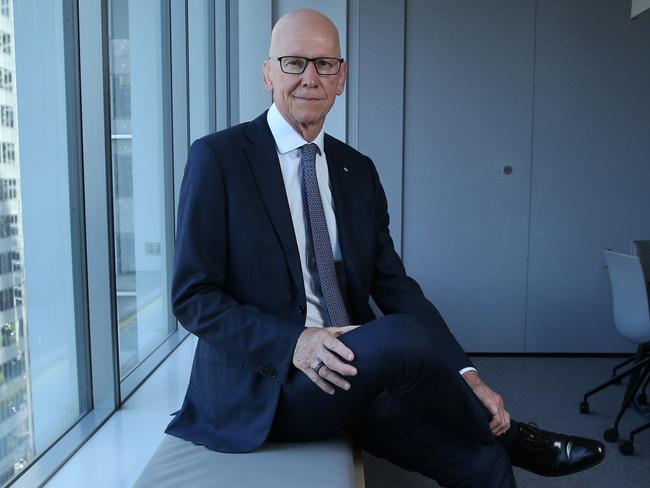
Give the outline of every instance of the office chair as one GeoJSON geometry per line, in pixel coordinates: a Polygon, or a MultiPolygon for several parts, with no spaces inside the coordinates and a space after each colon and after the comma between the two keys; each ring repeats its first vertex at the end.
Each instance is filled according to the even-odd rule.
{"type": "MultiPolygon", "coordinates": [[[[639,256],[643,270],[650,298],[650,240],[633,240],[631,248],[631,254],[634,256],[639,256]]],[[[639,395],[637,396],[638,402],[642,405],[646,405],[648,404],[646,391],[650,382],[650,375],[648,375],[639,395]]]]}
{"type": "MultiPolygon", "coordinates": [[[[650,289],[650,240],[633,240],[631,247],[631,256],[638,256],[640,259],[648,289],[650,289]]],[[[611,378],[615,377],[618,370],[635,360],[636,355],[634,355],[613,368],[611,378]]],[[[650,378],[649,376],[641,391],[643,392],[639,395],[640,403],[647,404],[647,397],[646,392],[650,378]]],[[[620,385],[620,380],[615,383],[620,385]]]]}
{"type": "MultiPolygon", "coordinates": [[[[624,371],[616,374],[608,381],[586,393],[580,405],[580,413],[589,413],[588,397],[613,384],[619,383],[623,378],[630,377],[622,405],[615,420],[613,428],[604,431],[604,439],[609,442],[616,442],[619,438],[618,427],[621,419],[642,386],[647,387],[647,381],[650,376],[650,308],[648,290],[640,258],[610,251],[604,251],[608,266],[612,292],[615,324],[620,334],[628,340],[639,345],[636,354],[624,364],[633,364],[624,371]]],[[[650,422],[631,431],[629,440],[621,439],[618,447],[623,455],[633,454],[633,440],[637,434],[650,428],[650,422]]]]}
{"type": "Polygon", "coordinates": [[[650,285],[650,240],[636,240],[632,241],[632,245],[631,254],[640,258],[641,263],[645,277],[646,284],[650,285]]]}

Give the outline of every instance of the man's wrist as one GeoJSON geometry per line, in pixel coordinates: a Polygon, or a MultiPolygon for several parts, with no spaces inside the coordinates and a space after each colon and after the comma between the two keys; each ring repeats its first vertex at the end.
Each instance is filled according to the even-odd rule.
{"type": "Polygon", "coordinates": [[[471,367],[466,367],[459,370],[459,373],[463,376],[465,376],[466,373],[472,372],[478,374],[478,372],[476,369],[476,368],[469,366],[471,367]]]}
{"type": "Polygon", "coordinates": [[[472,369],[463,373],[462,375],[465,380],[470,386],[482,383],[482,381],[476,369],[472,369]]]}

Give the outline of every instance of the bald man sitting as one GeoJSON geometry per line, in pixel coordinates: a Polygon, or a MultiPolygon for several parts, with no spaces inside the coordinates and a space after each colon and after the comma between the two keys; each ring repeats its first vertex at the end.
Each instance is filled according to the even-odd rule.
{"type": "Polygon", "coordinates": [[[295,441],[322,439],[344,430],[366,451],[452,487],[515,487],[512,464],[545,476],[561,476],[591,467],[604,459],[604,446],[596,441],[549,432],[511,420],[501,397],[484,383],[434,307],[424,296],[418,284],[408,276],[390,238],[386,197],[372,160],[323,132],[325,118],[345,86],[347,64],[341,57],[338,32],[330,20],[316,11],[300,10],[282,17],[273,28],[269,57],[263,63],[264,85],[273,94],[273,105],[257,119],[198,139],[191,148],[180,193],[174,276],[172,290],[173,310],[180,323],[199,338],[190,381],[183,405],[167,428],[168,433],[221,452],[251,452],[268,440],[295,441]],[[371,296],[384,315],[377,319],[368,304],[371,296]]]}

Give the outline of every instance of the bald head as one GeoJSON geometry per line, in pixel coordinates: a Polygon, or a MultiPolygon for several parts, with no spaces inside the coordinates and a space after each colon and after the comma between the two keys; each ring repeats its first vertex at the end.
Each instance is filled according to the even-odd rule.
{"type": "Polygon", "coordinates": [[[319,12],[307,9],[291,11],[279,19],[272,30],[269,56],[295,55],[297,52],[289,52],[288,50],[310,45],[314,41],[327,49],[328,53],[321,53],[312,57],[323,56],[340,56],[339,34],[336,27],[329,18],[319,12]]]}

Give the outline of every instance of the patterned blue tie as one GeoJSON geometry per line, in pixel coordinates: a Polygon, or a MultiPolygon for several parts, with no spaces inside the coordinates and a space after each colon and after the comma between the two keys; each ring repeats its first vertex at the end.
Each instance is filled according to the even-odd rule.
{"type": "Polygon", "coordinates": [[[327,312],[329,316],[329,326],[345,326],[350,325],[350,321],[337,279],[333,253],[320,193],[316,170],[316,154],[319,146],[312,143],[301,146],[301,170],[304,208],[308,252],[311,245],[316,267],[310,266],[311,270],[317,273],[320,292],[316,286],[317,294],[321,294],[324,299],[327,312]]]}

